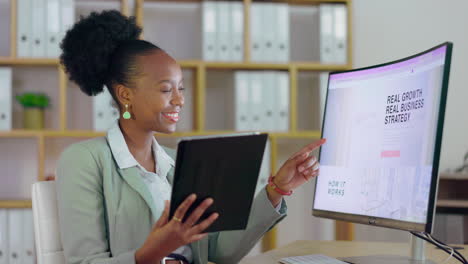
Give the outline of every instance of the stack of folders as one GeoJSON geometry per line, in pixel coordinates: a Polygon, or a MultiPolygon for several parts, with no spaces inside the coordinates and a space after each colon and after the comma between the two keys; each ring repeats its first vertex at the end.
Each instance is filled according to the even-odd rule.
{"type": "Polygon", "coordinates": [[[0,127],[0,131],[7,131],[12,129],[12,69],[7,67],[1,67],[0,70],[0,127]]]}
{"type": "Polygon", "coordinates": [[[0,209],[0,264],[31,264],[36,263],[34,237],[34,230],[32,210],[30,209],[0,209]]]}
{"type": "Polygon", "coordinates": [[[235,80],[234,105],[235,121],[234,128],[238,131],[288,131],[289,127],[289,76],[287,72],[275,71],[235,71],[235,80]]]}
{"type": "Polygon", "coordinates": [[[345,4],[333,4],[325,3],[319,5],[320,19],[320,59],[322,63],[339,64],[347,64],[347,8],[345,4]]]}
{"type": "Polygon", "coordinates": [[[64,36],[66,31],[74,22],[74,0],[17,0],[17,57],[40,57],[57,58],[60,53],[59,45],[64,36]]]}
{"type": "MultiPolygon", "coordinates": [[[[321,63],[330,64],[347,64],[347,8],[345,4],[340,4],[336,3],[332,4],[328,3],[324,3],[319,5],[320,21],[320,57],[321,63]]],[[[323,119],[328,82],[329,73],[320,73],[320,93],[321,125],[323,119]]]]}
{"type": "Polygon", "coordinates": [[[456,214],[447,214],[437,213],[435,217],[434,234],[438,239],[447,242],[445,243],[458,244],[465,244],[468,239],[463,236],[466,232],[464,225],[465,221],[464,219],[464,215],[456,214]]]}
{"type": "Polygon", "coordinates": [[[250,31],[251,59],[255,62],[288,62],[290,55],[290,48],[289,7],[287,3],[253,2],[251,6],[250,18],[250,31]]]}
{"type": "Polygon", "coordinates": [[[95,131],[107,131],[111,127],[115,120],[119,118],[119,112],[117,108],[114,104],[114,101],[106,86],[104,87],[103,92],[93,97],[93,126],[95,131]]]}
{"type": "Polygon", "coordinates": [[[202,13],[203,21],[202,25],[203,31],[203,59],[207,61],[243,61],[243,30],[244,20],[243,3],[235,1],[202,1],[202,13]]]}

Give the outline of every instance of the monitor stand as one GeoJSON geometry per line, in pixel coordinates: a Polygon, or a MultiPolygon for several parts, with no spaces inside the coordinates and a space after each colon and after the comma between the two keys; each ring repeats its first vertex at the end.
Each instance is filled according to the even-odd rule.
{"type": "Polygon", "coordinates": [[[411,256],[407,257],[395,255],[378,255],[362,256],[354,257],[338,258],[341,260],[349,263],[356,264],[410,264],[437,264],[430,260],[425,260],[425,241],[421,239],[411,235],[411,256]]]}

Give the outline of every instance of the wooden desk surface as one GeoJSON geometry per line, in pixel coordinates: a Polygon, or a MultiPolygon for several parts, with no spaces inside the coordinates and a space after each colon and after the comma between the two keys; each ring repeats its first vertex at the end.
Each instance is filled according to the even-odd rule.
{"type": "MultiPolygon", "coordinates": [[[[245,258],[239,263],[244,264],[274,264],[278,263],[278,260],[284,257],[293,256],[315,254],[323,254],[332,257],[346,257],[355,256],[378,255],[392,255],[409,256],[410,252],[410,243],[394,243],[372,242],[338,241],[296,241],[287,245],[267,252],[258,256],[245,258]]],[[[435,248],[435,246],[426,243],[426,258],[438,263],[442,263],[449,255],[443,251],[435,248]]],[[[458,250],[466,259],[468,256],[468,245],[465,245],[463,250],[458,250]]],[[[445,264],[455,264],[460,263],[456,259],[452,258],[445,264]]]]}

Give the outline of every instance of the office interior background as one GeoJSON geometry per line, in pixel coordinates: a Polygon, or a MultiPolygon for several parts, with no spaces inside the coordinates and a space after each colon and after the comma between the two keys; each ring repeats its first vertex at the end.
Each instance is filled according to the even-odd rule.
{"type": "MultiPolygon", "coordinates": [[[[110,106],[108,97],[91,98],[84,95],[66,76],[59,65],[57,45],[47,44],[47,37],[63,37],[63,25],[70,25],[82,15],[105,9],[117,9],[128,15],[135,15],[143,30],[143,38],[152,41],[177,59],[183,68],[186,88],[186,104],[177,132],[170,136],[157,135],[159,143],[176,148],[177,138],[184,136],[221,133],[245,130],[263,130],[271,133],[261,175],[268,175],[270,170],[278,169],[288,156],[305,144],[320,137],[321,119],[327,72],[369,66],[409,56],[446,41],[454,42],[454,46],[440,165],[440,172],[448,175],[441,179],[438,212],[435,225],[435,235],[448,243],[466,243],[468,239],[468,221],[463,217],[468,207],[468,175],[452,173],[464,164],[464,156],[468,151],[467,85],[468,81],[468,37],[466,33],[468,2],[461,0],[401,0],[391,1],[357,0],[230,1],[225,8],[227,1],[85,0],[0,0],[0,116],[0,144],[0,250],[3,243],[22,243],[33,247],[31,220],[31,183],[54,176],[56,162],[62,150],[72,143],[89,138],[104,135],[106,121],[119,115],[110,106]],[[44,109],[43,129],[26,122],[34,113],[25,114],[31,109],[23,106],[16,97],[27,92],[45,93],[51,101],[44,109]],[[41,50],[22,43],[21,30],[31,31],[26,37],[41,38],[44,44],[41,50]],[[254,46],[256,41],[262,42],[270,37],[281,52],[254,46]],[[242,90],[245,83],[258,87],[257,92],[242,90]],[[255,116],[269,106],[271,115],[255,116]],[[216,52],[207,47],[211,43],[220,49],[216,52]],[[9,242],[1,238],[8,231],[9,242]],[[226,52],[220,47],[232,45],[226,52]],[[57,12],[52,18],[46,12],[57,12]],[[10,219],[7,226],[1,219],[10,219]],[[250,106],[251,112],[241,112],[250,106]]],[[[312,217],[311,212],[314,181],[310,181],[287,199],[289,215],[252,250],[251,255],[298,240],[326,240],[343,239],[367,241],[409,241],[408,232],[344,223],[312,217]]]]}

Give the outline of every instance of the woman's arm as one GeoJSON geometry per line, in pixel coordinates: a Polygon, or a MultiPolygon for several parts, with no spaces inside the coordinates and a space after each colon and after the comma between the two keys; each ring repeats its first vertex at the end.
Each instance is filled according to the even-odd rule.
{"type": "Polygon", "coordinates": [[[272,181],[257,196],[254,201],[248,224],[246,229],[241,231],[231,231],[212,234],[209,241],[209,260],[218,263],[236,263],[240,261],[263,235],[267,231],[275,225],[286,216],[286,206],[281,194],[291,194],[293,190],[305,183],[312,178],[318,175],[318,163],[316,158],[310,155],[312,151],[318,148],[325,143],[325,139],[322,139],[305,146],[299,151],[291,156],[281,167],[276,175],[270,179],[272,181]],[[278,213],[273,207],[279,206],[280,202],[282,207],[278,213]]]}
{"type": "Polygon", "coordinates": [[[247,226],[245,230],[219,232],[210,234],[209,239],[209,253],[208,260],[217,263],[229,264],[230,263],[238,263],[255,245],[267,231],[268,231],[285,217],[287,208],[284,199],[282,202],[279,212],[273,207],[272,203],[268,197],[266,189],[264,189],[258,193],[253,202],[247,226]]]}
{"type": "Polygon", "coordinates": [[[133,250],[117,256],[111,256],[109,245],[105,206],[103,193],[102,178],[98,165],[91,152],[83,145],[79,144],[75,144],[64,151],[58,163],[57,174],[57,190],[58,210],[60,226],[60,233],[65,256],[67,263],[72,264],[98,264],[102,263],[111,264],[135,264],[135,251],[133,250]]]}

